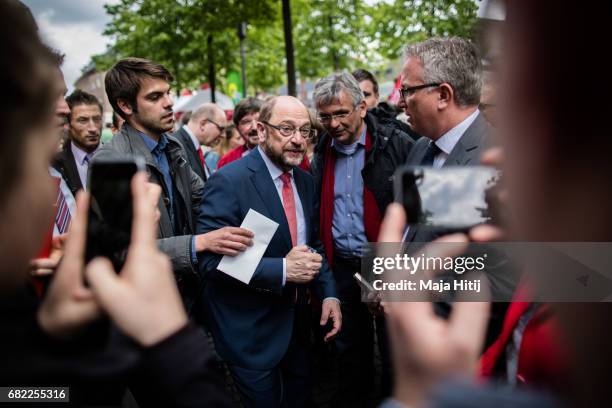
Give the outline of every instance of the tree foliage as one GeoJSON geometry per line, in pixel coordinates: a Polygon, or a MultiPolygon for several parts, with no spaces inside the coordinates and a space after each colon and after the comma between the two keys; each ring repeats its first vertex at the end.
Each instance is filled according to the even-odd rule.
{"type": "Polygon", "coordinates": [[[477,19],[476,15],[478,7],[474,0],[393,0],[389,2],[382,1],[376,4],[371,10],[372,21],[368,28],[368,37],[373,45],[384,58],[392,60],[398,58],[406,45],[435,36],[457,36],[471,39],[477,19]]]}
{"type": "MultiPolygon", "coordinates": [[[[165,65],[174,75],[177,89],[196,86],[209,80],[207,38],[212,35],[217,81],[222,89],[227,72],[240,70],[240,56],[237,26],[242,20],[248,23],[246,46],[249,93],[259,90],[270,90],[284,84],[286,76],[281,2],[277,0],[122,0],[117,4],[104,6],[111,19],[104,34],[114,39],[114,45],[104,54],[94,57],[95,66],[105,70],[121,57],[136,56],[152,59],[165,65]]],[[[471,37],[476,20],[477,5],[474,0],[381,0],[377,2],[358,0],[291,0],[297,77],[307,80],[315,79],[339,69],[352,69],[359,66],[377,70],[383,68],[399,57],[405,44],[438,35],[453,35],[471,37]]]]}

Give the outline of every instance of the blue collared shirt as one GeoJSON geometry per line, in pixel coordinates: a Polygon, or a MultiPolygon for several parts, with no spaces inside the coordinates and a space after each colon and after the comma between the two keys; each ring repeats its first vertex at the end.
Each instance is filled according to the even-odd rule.
{"type": "Polygon", "coordinates": [[[169,163],[165,153],[165,149],[169,143],[167,138],[163,133],[158,142],[142,133],[137,131],[142,138],[149,149],[155,161],[163,176],[165,186],[168,193],[168,197],[170,202],[170,211],[169,211],[173,227],[174,225],[174,203],[173,181],[171,176],[169,163]]]}
{"type": "MultiPolygon", "coordinates": [[[[174,184],[172,181],[172,176],[170,173],[170,164],[166,155],[166,146],[168,146],[168,138],[163,133],[157,142],[143,133],[136,130],[151,152],[151,154],[164,178],[164,183],[168,192],[168,198],[170,201],[170,218],[173,228],[175,228],[174,221],[174,184]]],[[[198,259],[195,249],[195,236],[191,236],[191,262],[193,265],[197,265],[198,259]]]]}
{"type": "Polygon", "coordinates": [[[341,255],[348,258],[361,257],[362,253],[362,247],[366,246],[368,241],[365,233],[364,220],[364,202],[363,198],[364,188],[361,172],[364,166],[365,158],[366,129],[364,125],[364,129],[358,141],[351,145],[345,146],[332,140],[332,147],[337,151],[334,173],[334,209],[332,227],[332,232],[336,251],[341,255]]]}
{"type": "MultiPolygon", "coordinates": [[[[169,142],[165,134],[162,134],[158,142],[149,137],[141,132],[137,131],[149,149],[155,161],[163,176],[164,181],[168,194],[170,205],[169,213],[173,227],[175,229],[174,200],[173,182],[170,170],[170,166],[166,155],[165,150],[169,142]]],[[[195,249],[195,236],[193,236],[191,242],[191,260],[193,265],[197,265],[197,255],[195,249]]]]}

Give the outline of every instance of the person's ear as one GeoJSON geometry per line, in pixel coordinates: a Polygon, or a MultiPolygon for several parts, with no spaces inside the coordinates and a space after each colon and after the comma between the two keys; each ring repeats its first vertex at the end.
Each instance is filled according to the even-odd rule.
{"type": "Polygon", "coordinates": [[[267,132],[265,127],[263,123],[258,121],[256,127],[259,139],[259,142],[262,143],[264,142],[267,136],[267,132]]]}
{"type": "Polygon", "coordinates": [[[208,122],[209,121],[205,118],[204,118],[200,121],[199,126],[200,129],[203,133],[205,128],[205,127],[208,122]]]}
{"type": "Polygon", "coordinates": [[[442,110],[448,107],[452,101],[454,97],[454,90],[450,85],[446,83],[442,83],[439,87],[438,92],[439,92],[438,97],[438,109],[442,110]]]}
{"type": "Polygon", "coordinates": [[[357,108],[358,112],[359,110],[359,115],[362,119],[365,118],[365,117],[367,113],[367,107],[365,99],[362,99],[357,108]]]}
{"type": "Polygon", "coordinates": [[[119,107],[124,114],[124,115],[129,116],[133,114],[134,110],[130,104],[124,100],[118,98],[117,103],[118,107],[119,107]]]}

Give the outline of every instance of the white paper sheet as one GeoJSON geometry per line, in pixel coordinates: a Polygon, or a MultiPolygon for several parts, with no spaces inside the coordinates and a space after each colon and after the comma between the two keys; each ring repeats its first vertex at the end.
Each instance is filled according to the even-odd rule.
{"type": "Polygon", "coordinates": [[[253,245],[243,252],[234,257],[225,255],[220,262],[217,269],[247,284],[249,283],[256,269],[279,225],[279,224],[250,208],[240,227],[254,232],[253,245]]]}

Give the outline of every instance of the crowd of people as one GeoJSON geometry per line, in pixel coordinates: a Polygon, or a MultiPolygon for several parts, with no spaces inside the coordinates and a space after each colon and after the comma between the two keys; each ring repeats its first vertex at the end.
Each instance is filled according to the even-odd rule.
{"type": "Polygon", "coordinates": [[[608,303],[550,303],[526,301],[518,295],[537,283],[522,281],[512,303],[462,302],[382,302],[364,298],[355,278],[369,243],[382,241],[424,246],[431,242],[550,241],[609,242],[610,140],[605,137],[607,102],[592,104],[594,94],[606,96],[605,65],[571,56],[575,49],[601,52],[591,40],[603,37],[610,5],[598,4],[589,9],[551,2],[508,1],[503,33],[503,56],[494,73],[483,73],[482,56],[474,42],[454,37],[437,37],[406,45],[397,105],[380,100],[377,78],[365,69],[332,73],[317,81],[310,103],[291,96],[242,99],[230,115],[211,103],[204,104],[176,123],[173,108],[171,71],[157,62],[135,56],[118,60],[105,76],[106,95],[113,109],[113,135],[103,142],[103,106],[96,97],[78,88],[68,96],[61,70],[63,55],[43,44],[30,11],[19,0],[0,1],[0,15],[12,24],[0,26],[0,77],[6,85],[0,112],[5,131],[0,139],[0,252],[0,314],[2,321],[2,385],[12,388],[70,386],[70,406],[177,407],[216,406],[277,407],[338,406],[342,407],[591,406],[608,404],[608,303]],[[504,184],[499,194],[507,214],[504,225],[478,225],[466,233],[446,235],[410,223],[402,205],[394,202],[394,175],[404,164],[450,169],[483,164],[503,169],[504,184]],[[147,169],[132,178],[133,214],[132,236],[123,267],[117,273],[108,259],[99,257],[85,264],[90,165],[120,155],[142,157],[147,169]],[[223,257],[236,257],[260,243],[257,232],[240,226],[252,209],[278,224],[247,283],[219,270],[223,257]],[[588,84],[568,83],[568,79],[588,76],[602,81],[588,84]],[[322,387],[332,391],[323,398],[316,393],[322,387]]]}

